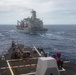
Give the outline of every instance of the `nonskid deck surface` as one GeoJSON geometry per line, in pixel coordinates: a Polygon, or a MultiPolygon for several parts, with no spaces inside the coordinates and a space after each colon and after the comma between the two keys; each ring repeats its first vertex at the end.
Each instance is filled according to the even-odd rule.
{"type": "MultiPolygon", "coordinates": [[[[35,75],[37,65],[38,57],[39,57],[38,53],[34,53],[32,49],[32,48],[26,46],[25,48],[23,45],[19,45],[23,50],[23,47],[25,51],[30,51],[31,55],[31,57],[29,58],[25,58],[15,59],[11,59],[11,54],[13,51],[13,49],[11,48],[8,50],[9,54],[4,55],[4,56],[6,60],[4,60],[2,61],[1,59],[0,64],[0,75],[35,75]]],[[[71,63],[65,63],[63,66],[64,68],[62,73],[62,70],[60,70],[60,75],[76,75],[76,65],[71,63]]]]}
{"type": "Polygon", "coordinates": [[[66,63],[62,66],[64,67],[66,71],[65,70],[65,75],[76,75],[76,64],[70,63],[66,63]]]}
{"type": "Polygon", "coordinates": [[[17,59],[17,60],[15,59],[11,60],[3,61],[0,63],[1,67],[0,65],[0,75],[12,75],[9,69],[11,67],[11,69],[14,74],[15,75],[25,74],[33,72],[37,71],[36,70],[36,68],[37,64],[36,66],[37,62],[37,58],[31,58],[29,59],[17,59]],[[10,67],[8,66],[10,65],[10,67]],[[8,64],[9,62],[9,65],[8,64]]]}
{"type": "Polygon", "coordinates": [[[23,75],[23,74],[31,73],[32,72],[34,73],[36,71],[37,60],[39,56],[37,53],[34,53],[31,47],[28,47],[26,46],[25,48],[23,45],[19,45],[23,49],[24,48],[24,51],[29,51],[31,53],[30,58],[11,59],[11,55],[13,51],[13,49],[11,48],[8,51],[9,54],[4,55],[5,58],[6,60],[4,60],[3,61],[2,60],[0,61],[0,75],[13,75],[14,74],[14,75],[20,75],[20,74],[23,75]],[[13,74],[11,74],[11,72],[10,69],[12,70],[13,74]],[[8,64],[10,64],[8,65],[8,64]],[[10,67],[9,66],[10,65],[10,67]],[[9,69],[9,68],[11,68],[9,69]]]}
{"type": "Polygon", "coordinates": [[[12,68],[10,69],[13,71],[14,75],[26,74],[29,73],[37,71],[36,70],[37,58],[29,58],[25,59],[21,59],[17,60],[19,59],[15,60],[17,59],[13,60],[8,60],[9,63],[12,68]]]}
{"type": "Polygon", "coordinates": [[[11,74],[6,61],[0,61],[0,75],[11,75],[11,74]]]}

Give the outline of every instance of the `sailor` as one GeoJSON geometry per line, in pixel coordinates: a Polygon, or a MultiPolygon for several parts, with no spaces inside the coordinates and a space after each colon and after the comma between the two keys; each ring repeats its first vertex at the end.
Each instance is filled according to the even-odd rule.
{"type": "Polygon", "coordinates": [[[53,52],[52,57],[56,59],[58,67],[58,68],[62,68],[63,64],[63,60],[61,58],[61,52],[57,52],[56,54],[54,53],[53,52]]]}
{"type": "Polygon", "coordinates": [[[52,57],[56,59],[57,57],[55,53],[54,54],[53,52],[52,57]]]}
{"type": "Polygon", "coordinates": [[[61,58],[61,52],[59,50],[56,55],[57,56],[56,60],[57,60],[58,67],[61,67],[62,69],[63,64],[63,60],[61,58]]]}
{"type": "Polygon", "coordinates": [[[57,57],[60,58],[61,56],[61,52],[59,50],[57,53],[57,57]]]}
{"type": "Polygon", "coordinates": [[[58,58],[57,60],[56,58],[57,62],[58,68],[62,68],[63,66],[63,60],[62,60],[58,58]]]}
{"type": "Polygon", "coordinates": [[[14,49],[12,54],[11,55],[11,59],[17,59],[18,57],[18,55],[16,49],[14,49]]]}
{"type": "Polygon", "coordinates": [[[62,69],[63,66],[63,60],[60,59],[60,65],[62,69]]]}
{"type": "Polygon", "coordinates": [[[21,53],[19,49],[17,51],[17,57],[20,58],[21,58],[21,53]]]}

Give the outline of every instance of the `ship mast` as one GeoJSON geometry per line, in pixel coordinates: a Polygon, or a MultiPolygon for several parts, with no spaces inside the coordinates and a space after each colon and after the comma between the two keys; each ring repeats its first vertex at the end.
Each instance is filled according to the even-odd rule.
{"type": "Polygon", "coordinates": [[[35,18],[36,20],[36,11],[32,10],[31,12],[32,14],[31,18],[34,20],[35,18]]]}

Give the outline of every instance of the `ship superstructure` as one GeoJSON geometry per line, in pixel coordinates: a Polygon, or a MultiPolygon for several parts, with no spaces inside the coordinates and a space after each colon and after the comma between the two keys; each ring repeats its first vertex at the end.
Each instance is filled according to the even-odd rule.
{"type": "Polygon", "coordinates": [[[17,29],[18,29],[23,32],[28,33],[44,33],[48,30],[47,29],[43,27],[43,23],[42,20],[41,20],[37,18],[36,17],[36,11],[32,10],[31,12],[32,14],[31,18],[24,18],[23,20],[19,21],[17,21],[17,29]]]}

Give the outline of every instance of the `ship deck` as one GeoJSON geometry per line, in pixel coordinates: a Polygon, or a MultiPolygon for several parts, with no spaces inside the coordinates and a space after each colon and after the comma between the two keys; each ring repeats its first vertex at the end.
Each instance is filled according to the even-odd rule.
{"type": "MultiPolygon", "coordinates": [[[[5,56],[4,54],[5,60],[0,60],[0,75],[35,75],[36,67],[37,67],[37,63],[39,55],[38,53],[34,53],[32,49],[33,48],[27,47],[25,47],[25,51],[30,51],[31,55],[31,57],[29,58],[25,58],[15,59],[11,59],[11,54],[13,50],[12,49],[11,47],[8,51],[9,54],[5,54],[5,56]]],[[[76,65],[71,63],[64,63],[63,67],[65,68],[62,70],[58,70],[60,71],[60,75],[76,75],[76,65]]],[[[22,44],[21,46],[20,44],[21,48],[23,48],[22,44]]]]}

